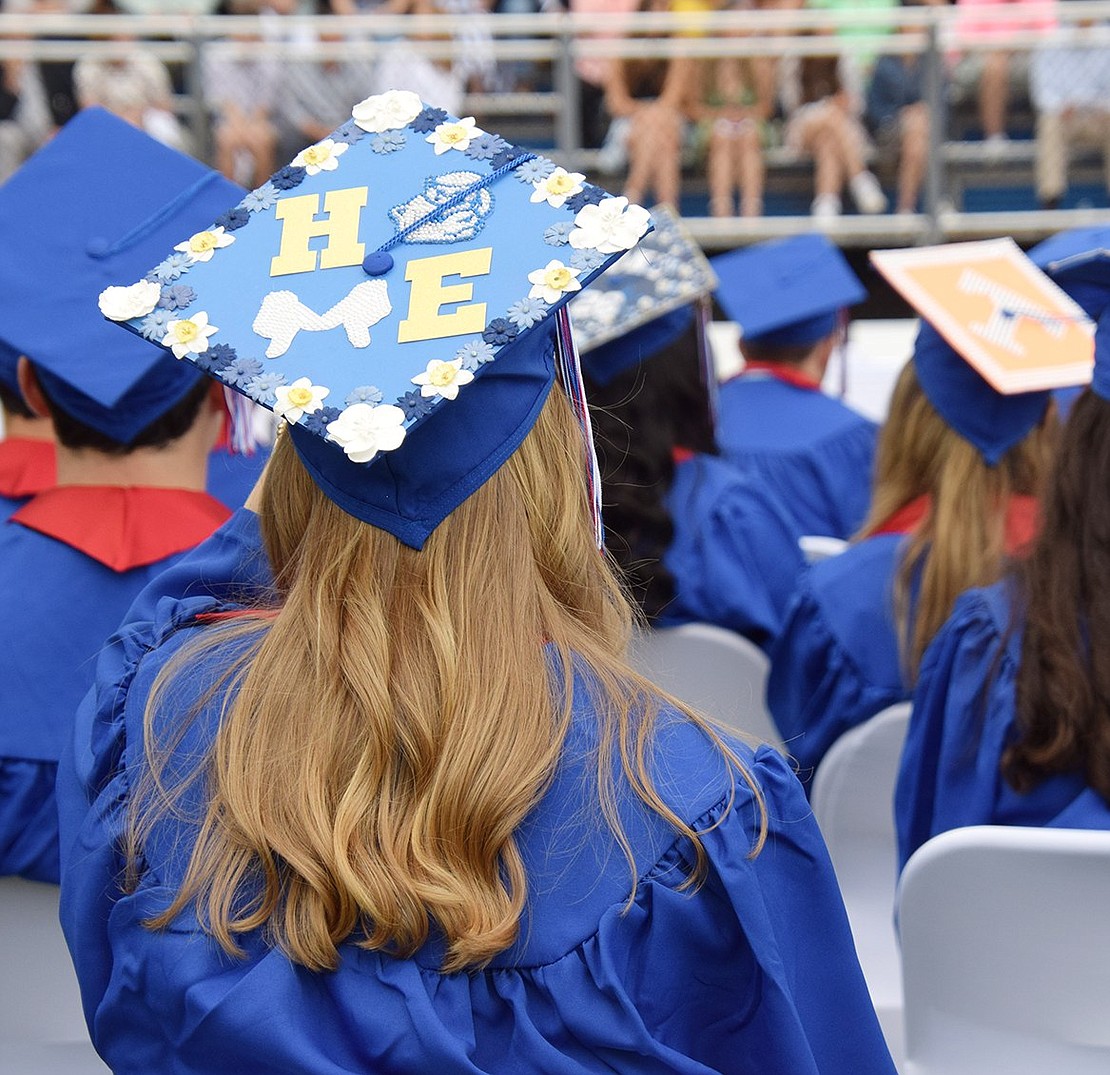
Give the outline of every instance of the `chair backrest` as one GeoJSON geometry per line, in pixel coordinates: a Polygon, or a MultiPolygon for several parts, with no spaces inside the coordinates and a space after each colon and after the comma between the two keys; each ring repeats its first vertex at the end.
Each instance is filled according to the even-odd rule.
{"type": "Polygon", "coordinates": [[[1006,1075],[1103,1075],[1110,1070],[1110,832],[982,826],[944,832],[917,850],[904,869],[900,890],[900,918],[905,986],[906,1075],[969,1075],[996,1072],[1006,1075]]]}
{"type": "Polygon", "coordinates": [[[821,761],[814,776],[811,803],[832,859],[849,917],[861,965],[892,1052],[901,1051],[902,971],[894,920],[898,863],[893,808],[894,788],[911,709],[909,702],[892,706],[841,736],[821,761]]]}
{"type": "Polygon", "coordinates": [[[639,672],[688,705],[733,730],[771,744],[781,751],[784,747],[764,702],[769,663],[764,653],[750,641],[726,629],[703,623],[692,623],[679,626],[639,632],[633,640],[631,651],[632,662],[639,672]]]}

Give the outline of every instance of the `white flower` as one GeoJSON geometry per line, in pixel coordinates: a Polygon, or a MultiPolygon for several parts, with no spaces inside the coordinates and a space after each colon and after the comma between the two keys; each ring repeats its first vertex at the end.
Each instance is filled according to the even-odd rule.
{"type": "Polygon", "coordinates": [[[403,128],[413,121],[423,109],[423,103],[416,93],[404,90],[392,90],[387,92],[369,97],[354,106],[351,115],[357,126],[370,133],[378,133],[403,128]]]}
{"type": "Polygon", "coordinates": [[[155,309],[161,295],[161,287],[157,282],[141,281],[129,286],[111,286],[101,292],[98,301],[100,311],[106,318],[116,321],[124,321],[132,318],[145,316],[155,309]]]}
{"type": "Polygon", "coordinates": [[[529,282],[533,284],[528,296],[530,298],[538,298],[549,304],[553,304],[559,301],[565,293],[579,290],[581,286],[577,279],[580,270],[567,266],[561,260],[553,259],[542,269],[535,270],[528,275],[529,282]]]}
{"type": "Polygon", "coordinates": [[[206,262],[211,259],[216,249],[224,248],[231,245],[235,240],[233,236],[226,233],[223,225],[214,228],[196,233],[184,242],[177,244],[174,249],[185,254],[194,262],[206,262]]]}
{"type": "Polygon", "coordinates": [[[467,117],[457,121],[441,123],[435,129],[425,140],[433,145],[436,154],[440,155],[452,149],[463,151],[469,148],[471,141],[485,132],[475,126],[475,118],[467,117]]]}
{"type": "Polygon", "coordinates": [[[545,201],[554,208],[561,208],[569,197],[582,191],[582,184],[585,178],[584,174],[567,172],[563,167],[556,167],[549,176],[534,183],[530,201],[536,203],[545,201]]]}
{"type": "Polygon", "coordinates": [[[395,450],[405,438],[404,421],[404,411],[399,407],[388,404],[375,405],[364,403],[358,403],[348,407],[337,419],[327,425],[328,439],[339,445],[353,462],[363,463],[371,461],[378,452],[395,450]]]}
{"type": "Polygon", "coordinates": [[[166,326],[166,334],[161,342],[163,346],[170,346],[176,358],[182,359],[188,353],[203,353],[208,349],[209,337],[219,330],[214,326],[209,326],[207,312],[199,312],[186,319],[170,320],[166,326]]]}
{"type": "Polygon", "coordinates": [[[646,209],[636,204],[629,204],[625,197],[605,198],[600,204],[584,206],[575,217],[575,230],[570,233],[568,240],[574,249],[594,249],[603,254],[614,253],[632,248],[646,232],[650,223],[650,217],[646,209]]]}
{"type": "Polygon", "coordinates": [[[274,392],[276,399],[273,409],[275,415],[291,423],[297,423],[305,413],[314,413],[323,406],[323,400],[330,394],[330,389],[312,383],[309,377],[301,377],[290,384],[275,387],[274,392]]]}
{"type": "Polygon", "coordinates": [[[428,364],[425,372],[412,378],[412,383],[421,386],[421,395],[426,398],[440,396],[449,400],[456,400],[460,387],[469,383],[475,378],[472,372],[462,368],[462,357],[449,361],[431,360],[428,364]]]}
{"type": "Polygon", "coordinates": [[[349,149],[349,144],[341,142],[337,143],[329,137],[301,151],[291,162],[293,166],[305,168],[308,175],[313,176],[322,171],[335,171],[338,166],[338,157],[349,149]]]}

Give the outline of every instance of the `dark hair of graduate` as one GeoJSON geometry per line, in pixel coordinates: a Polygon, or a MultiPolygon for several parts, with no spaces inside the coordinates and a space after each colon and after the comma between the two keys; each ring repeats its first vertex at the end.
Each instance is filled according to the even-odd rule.
{"type": "Polygon", "coordinates": [[[676,448],[716,455],[712,408],[703,368],[700,318],[696,316],[681,336],[602,386],[585,377],[602,479],[602,497],[607,547],[632,598],[649,621],[656,620],[675,597],[674,579],[661,560],[674,538],[674,526],[665,502],[674,478],[676,448]]]}
{"type": "Polygon", "coordinates": [[[175,441],[191,429],[201,411],[203,403],[211,390],[211,380],[202,377],[181,399],[143,429],[127,444],[117,441],[73,417],[54,402],[40,383],[40,387],[50,413],[58,440],[65,447],[71,449],[90,449],[113,456],[124,456],[139,448],[161,448],[175,441]]]}
{"type": "Polygon", "coordinates": [[[6,413],[28,419],[32,419],[36,417],[35,413],[27,404],[20,393],[4,384],[0,384],[0,405],[6,413]]]}
{"type": "Polygon", "coordinates": [[[1105,598],[1110,586],[1110,502],[1105,489],[1110,468],[1110,403],[1087,389],[1075,403],[1062,432],[1060,448],[1043,507],[1043,527],[1030,557],[1017,569],[1023,600],[1025,628],[1016,687],[1017,738],[1002,756],[1002,774],[1017,791],[1026,792],[1045,779],[1059,773],[1078,773],[1104,798],[1110,801],[1110,605],[1105,598]]]}

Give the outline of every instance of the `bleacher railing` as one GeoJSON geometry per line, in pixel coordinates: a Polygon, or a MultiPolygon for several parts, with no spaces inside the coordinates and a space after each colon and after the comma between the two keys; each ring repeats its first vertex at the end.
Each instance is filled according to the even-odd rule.
{"type": "MultiPolygon", "coordinates": [[[[1066,65],[1071,47],[1103,50],[1102,63],[1110,73],[1110,0],[1072,2],[844,10],[773,10],[616,15],[561,14],[284,16],[0,14],[0,64],[66,64],[88,56],[125,59],[136,47],[174,72],[174,106],[196,155],[211,161],[213,112],[202,57],[215,54],[238,61],[263,57],[276,64],[351,60],[380,64],[402,43],[412,54],[447,66],[473,60],[476,49],[487,71],[527,71],[519,81],[471,82],[463,99],[464,111],[499,131],[527,128],[523,138],[568,166],[587,171],[609,189],[620,189],[622,174],[601,174],[597,148],[583,145],[578,68],[582,62],[646,58],[774,57],[780,66],[806,56],[841,56],[864,83],[877,55],[915,55],[925,71],[925,99],[931,115],[927,169],[917,213],[839,216],[820,225],[844,244],[890,245],[1004,234],[1031,241],[1064,227],[1110,223],[1110,91],[1104,102],[1105,137],[1068,155],[1066,193],[1051,209],[1037,204],[1038,114],[1029,94],[1029,69],[1056,56],[1066,65]],[[1010,140],[987,145],[976,127],[976,60],[999,52],[1010,56],[1010,140]],[[991,26],[973,25],[971,12],[988,12],[991,26]]],[[[711,249],[812,229],[807,203],[813,184],[806,158],[778,145],[767,148],[767,211],[757,218],[710,218],[704,206],[704,161],[686,161],[682,209],[698,239],[711,249]]]]}

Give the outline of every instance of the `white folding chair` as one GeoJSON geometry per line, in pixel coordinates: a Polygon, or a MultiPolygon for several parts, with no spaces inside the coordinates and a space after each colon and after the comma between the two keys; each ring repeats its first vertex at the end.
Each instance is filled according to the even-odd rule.
{"type": "Polygon", "coordinates": [[[8,877],[0,879],[0,1072],[16,1075],[105,1075],[109,1071],[93,1050],[85,1024],[76,977],[58,920],[59,891],[57,886],[8,877]]]}
{"type": "Polygon", "coordinates": [[[906,1075],[1106,1075],[1110,1065],[1110,832],[983,826],[945,832],[921,847],[905,866],[900,888],[900,921],[905,986],[906,1075]]]}
{"type": "Polygon", "coordinates": [[[704,623],[693,623],[639,632],[632,642],[631,660],[640,673],[688,705],[733,730],[766,742],[783,752],[783,745],[764,702],[765,686],[769,668],[768,659],[759,648],[745,638],[725,629],[704,623]]]}
{"type": "Polygon", "coordinates": [[[838,878],[865,978],[892,1053],[897,1060],[902,1048],[902,994],[901,961],[893,922],[898,865],[893,809],[894,787],[911,711],[909,702],[892,706],[841,736],[821,761],[814,776],[811,803],[826,842],[838,878]]]}

